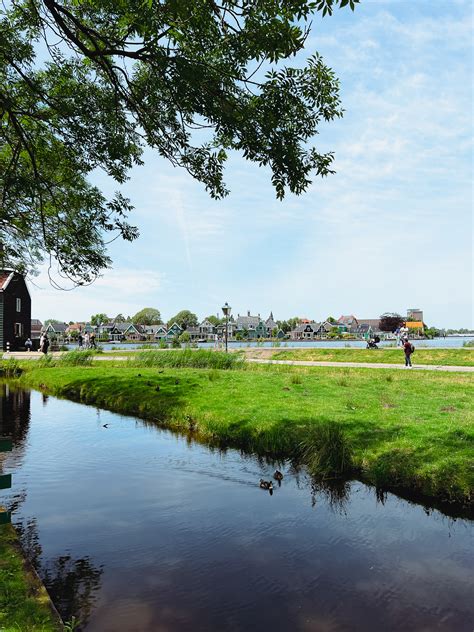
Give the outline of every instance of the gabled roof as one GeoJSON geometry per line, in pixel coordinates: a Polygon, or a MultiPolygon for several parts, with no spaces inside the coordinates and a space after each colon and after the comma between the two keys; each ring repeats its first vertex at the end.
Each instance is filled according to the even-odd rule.
{"type": "Polygon", "coordinates": [[[238,327],[242,328],[252,326],[256,326],[260,323],[261,318],[257,316],[238,316],[237,320],[236,321],[238,327]]]}
{"type": "Polygon", "coordinates": [[[357,319],[359,326],[362,325],[366,325],[372,327],[372,329],[378,329],[380,325],[380,319],[357,319]]]}
{"type": "Polygon", "coordinates": [[[118,330],[125,332],[125,333],[128,331],[133,329],[137,332],[136,333],[140,334],[144,333],[144,327],[140,325],[136,325],[133,323],[125,323],[123,324],[128,325],[122,330],[121,328],[118,330]]]}
{"type": "Polygon", "coordinates": [[[0,270],[0,291],[2,291],[6,288],[13,277],[14,275],[14,271],[10,270],[0,270]]]}
{"type": "Polygon", "coordinates": [[[31,319],[31,327],[37,327],[35,328],[41,327],[43,326],[42,322],[38,319],[31,319]]]}
{"type": "Polygon", "coordinates": [[[67,327],[66,323],[49,323],[46,328],[46,329],[51,328],[54,332],[59,333],[63,333],[66,331],[67,327]]]}
{"type": "Polygon", "coordinates": [[[149,334],[153,334],[157,332],[161,329],[163,329],[163,325],[155,324],[153,325],[146,325],[142,326],[144,331],[149,334]]]}
{"type": "Polygon", "coordinates": [[[338,320],[338,323],[348,325],[359,322],[358,321],[358,320],[355,316],[351,314],[352,315],[341,315],[338,320]]]}
{"type": "Polygon", "coordinates": [[[321,323],[313,321],[303,323],[297,326],[293,331],[294,332],[300,333],[304,332],[309,328],[310,328],[312,332],[316,331],[320,328],[321,324],[321,323]]]}
{"type": "Polygon", "coordinates": [[[333,328],[337,328],[337,323],[332,323],[329,321],[324,321],[321,323],[321,327],[322,327],[327,331],[331,331],[333,328]]]}
{"type": "Polygon", "coordinates": [[[200,324],[199,327],[215,327],[208,319],[204,319],[200,324]]]}

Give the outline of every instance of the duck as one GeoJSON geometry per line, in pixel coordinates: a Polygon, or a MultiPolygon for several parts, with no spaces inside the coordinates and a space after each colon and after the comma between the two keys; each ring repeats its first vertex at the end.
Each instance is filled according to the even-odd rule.
{"type": "Polygon", "coordinates": [[[278,470],[277,469],[274,473],[273,478],[278,481],[281,481],[283,478],[284,477],[282,472],[278,470]]]}
{"type": "Polygon", "coordinates": [[[273,490],[273,485],[272,481],[266,481],[262,479],[261,478],[259,484],[260,488],[267,490],[273,490]]]}

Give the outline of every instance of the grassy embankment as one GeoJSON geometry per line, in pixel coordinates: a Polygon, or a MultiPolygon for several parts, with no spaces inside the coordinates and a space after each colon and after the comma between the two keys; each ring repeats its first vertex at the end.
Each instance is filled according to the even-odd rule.
{"type": "Polygon", "coordinates": [[[28,632],[54,632],[64,629],[51,610],[49,598],[43,586],[33,571],[25,562],[19,547],[16,533],[11,525],[1,525],[0,530],[0,630],[28,632]]]}
{"type": "Polygon", "coordinates": [[[461,502],[472,508],[474,500],[474,376],[464,374],[335,368],[304,368],[279,365],[244,365],[237,355],[209,352],[137,353],[130,361],[79,367],[68,365],[43,367],[29,362],[19,381],[23,385],[46,389],[53,394],[154,420],[174,429],[194,432],[196,436],[212,442],[305,461],[327,475],[339,472],[354,474],[365,481],[389,488],[410,490],[441,501],[461,502]],[[239,367],[239,371],[208,367],[210,362],[215,366],[239,367]],[[175,368],[191,362],[201,369],[175,368]]]}
{"type": "MultiPolygon", "coordinates": [[[[233,353],[243,353],[249,358],[257,358],[279,360],[293,360],[344,362],[356,362],[394,364],[404,365],[404,355],[401,348],[381,348],[377,350],[370,350],[355,348],[322,349],[314,348],[301,349],[289,348],[248,347],[235,350],[231,349],[233,353]]],[[[412,358],[414,364],[434,365],[439,366],[474,366],[474,349],[466,348],[451,349],[421,348],[416,345],[416,350],[412,358]]],[[[102,351],[101,356],[111,357],[133,357],[137,354],[137,350],[123,350],[102,351]]],[[[142,351],[154,353],[158,352],[170,353],[170,350],[155,349],[142,351]]]]}
{"type": "MultiPolygon", "coordinates": [[[[374,350],[352,348],[322,349],[315,348],[299,349],[271,349],[253,348],[246,351],[247,357],[263,358],[277,360],[287,360],[345,362],[356,362],[393,364],[404,365],[404,354],[402,348],[381,348],[374,350]]],[[[420,348],[415,344],[416,350],[412,357],[412,362],[417,365],[458,366],[474,366],[474,349],[467,348],[449,349],[427,348],[420,348]]]]}

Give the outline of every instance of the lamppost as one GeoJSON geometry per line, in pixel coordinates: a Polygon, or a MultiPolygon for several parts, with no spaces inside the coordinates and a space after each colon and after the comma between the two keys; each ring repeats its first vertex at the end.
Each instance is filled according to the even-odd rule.
{"type": "Polygon", "coordinates": [[[228,321],[231,310],[231,308],[228,304],[227,301],[222,308],[226,321],[225,332],[225,348],[226,354],[228,351],[228,321]]]}

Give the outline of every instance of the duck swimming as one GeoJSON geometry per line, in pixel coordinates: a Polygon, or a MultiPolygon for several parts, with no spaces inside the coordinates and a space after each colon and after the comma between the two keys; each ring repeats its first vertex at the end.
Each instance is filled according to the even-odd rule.
{"type": "Polygon", "coordinates": [[[277,470],[276,470],[273,476],[274,479],[278,481],[281,481],[283,478],[283,473],[281,471],[277,470]]]}
{"type": "Polygon", "coordinates": [[[261,478],[259,484],[260,488],[267,490],[273,490],[273,485],[272,481],[266,481],[262,479],[261,478]]]}

